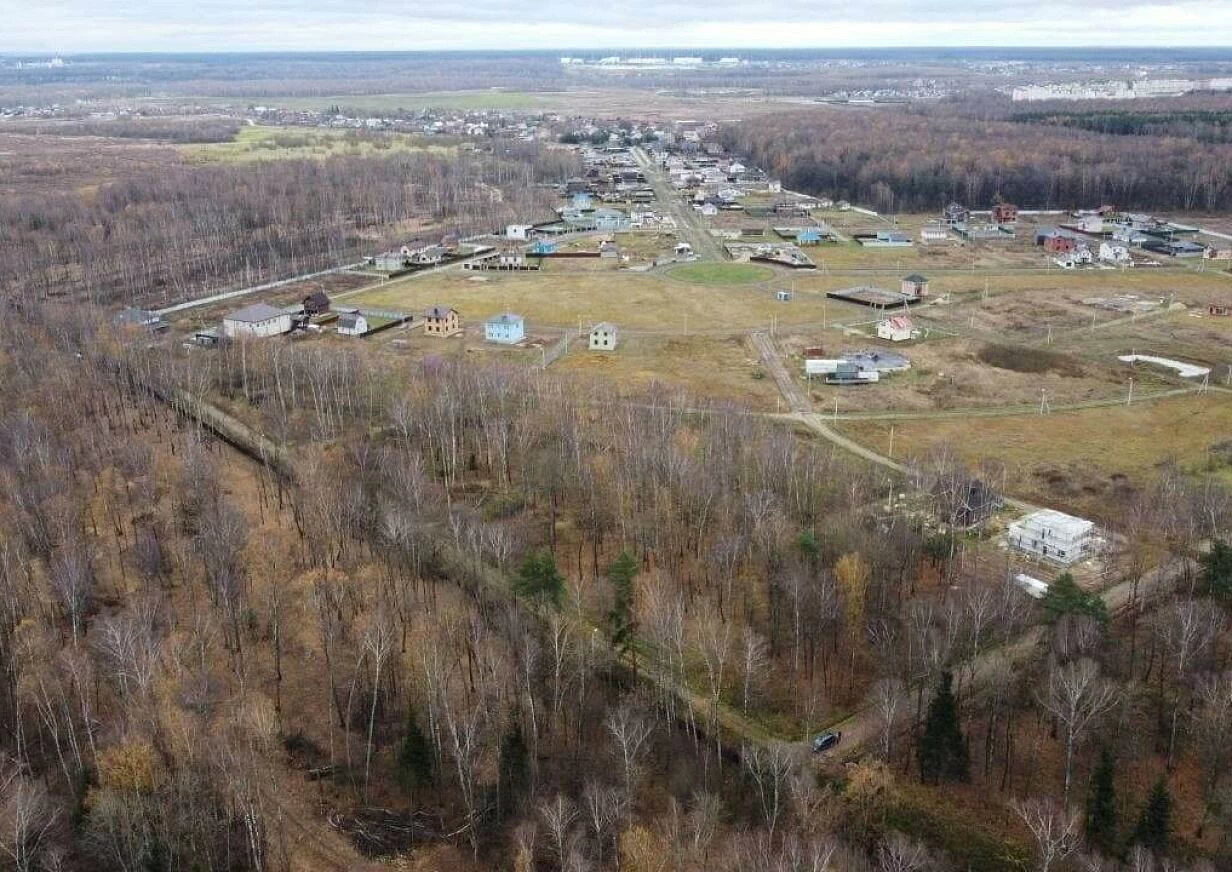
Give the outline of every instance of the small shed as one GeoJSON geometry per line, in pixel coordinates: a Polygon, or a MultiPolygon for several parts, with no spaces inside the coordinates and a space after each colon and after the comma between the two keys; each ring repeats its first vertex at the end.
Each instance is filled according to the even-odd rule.
{"type": "Polygon", "coordinates": [[[1208,314],[1212,316],[1227,317],[1232,315],[1232,305],[1212,302],[1208,304],[1208,314]]]}
{"type": "Polygon", "coordinates": [[[796,244],[801,245],[815,245],[821,243],[821,232],[819,228],[805,228],[798,231],[796,235],[796,244]]]}
{"type": "Polygon", "coordinates": [[[511,224],[506,227],[505,237],[510,240],[527,241],[533,234],[534,229],[533,225],[511,224]]]}
{"type": "Polygon", "coordinates": [[[589,333],[589,350],[610,351],[615,350],[617,345],[618,333],[616,326],[609,322],[601,322],[593,327],[589,333]]]}
{"type": "Polygon", "coordinates": [[[540,257],[554,254],[557,251],[555,242],[550,242],[546,240],[538,240],[533,243],[530,251],[531,255],[540,257]]]}
{"type": "Polygon", "coordinates": [[[522,316],[512,313],[502,313],[485,320],[485,341],[503,344],[515,344],[520,342],[525,338],[524,321],[522,316]]]}
{"type": "Polygon", "coordinates": [[[790,302],[793,298],[793,292],[788,290],[778,290],[775,295],[777,300],[783,302],[790,302]]]}
{"type": "Polygon", "coordinates": [[[929,290],[929,279],[917,272],[907,276],[902,280],[900,288],[903,295],[909,297],[920,299],[928,296],[929,290]]]}
{"type": "Polygon", "coordinates": [[[357,312],[342,313],[338,318],[337,327],[337,333],[350,336],[362,336],[369,332],[369,324],[365,316],[357,312]]]}

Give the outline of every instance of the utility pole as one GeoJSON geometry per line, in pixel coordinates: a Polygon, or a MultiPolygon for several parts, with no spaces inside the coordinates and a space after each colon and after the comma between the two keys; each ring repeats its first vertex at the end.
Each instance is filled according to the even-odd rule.
{"type": "Polygon", "coordinates": [[[1039,411],[1039,415],[1049,414],[1050,410],[1046,395],[1046,389],[1041,389],[1041,401],[1039,411]]]}
{"type": "Polygon", "coordinates": [[[834,405],[833,421],[836,423],[837,422],[837,418],[839,402],[837,395],[835,398],[834,405]]]}
{"type": "Polygon", "coordinates": [[[1128,388],[1126,404],[1128,406],[1132,405],[1133,394],[1134,380],[1132,376],[1130,376],[1128,384],[1128,388]]]}
{"type": "Polygon", "coordinates": [[[893,424],[890,429],[889,444],[888,457],[892,459],[893,457],[893,451],[895,431],[893,424]]]}

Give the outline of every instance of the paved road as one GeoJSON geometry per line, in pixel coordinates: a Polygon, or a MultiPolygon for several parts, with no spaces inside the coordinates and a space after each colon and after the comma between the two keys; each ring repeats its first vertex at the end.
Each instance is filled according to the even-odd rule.
{"type": "Polygon", "coordinates": [[[724,249],[710,233],[701,215],[683,200],[679,193],[674,190],[661,167],[644,149],[634,148],[633,154],[649,184],[654,190],[658,204],[675,218],[678,233],[684,236],[700,260],[722,261],[727,259],[724,249]]]}

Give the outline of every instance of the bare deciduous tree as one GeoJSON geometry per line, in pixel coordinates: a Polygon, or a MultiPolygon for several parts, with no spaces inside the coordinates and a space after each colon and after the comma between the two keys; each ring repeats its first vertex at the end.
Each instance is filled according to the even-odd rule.
{"type": "Polygon", "coordinates": [[[1011,806],[1022,819],[1035,838],[1039,872],[1049,872],[1053,865],[1061,862],[1080,846],[1080,814],[1072,809],[1066,809],[1051,798],[1031,798],[1026,800],[1012,802],[1011,806]]]}
{"type": "Polygon", "coordinates": [[[34,780],[24,774],[15,766],[9,766],[0,776],[0,851],[9,858],[18,872],[31,872],[39,858],[43,844],[58,816],[58,811],[52,803],[42,782],[34,780]]]}
{"type": "Polygon", "coordinates": [[[614,740],[621,768],[624,790],[624,803],[627,811],[631,811],[634,800],[634,793],[642,758],[647,750],[647,742],[653,731],[653,724],[629,702],[625,701],[609,714],[605,722],[605,727],[614,740]]]}
{"type": "Polygon", "coordinates": [[[1117,700],[1119,692],[1115,684],[1101,677],[1098,665],[1093,661],[1085,659],[1051,669],[1045,695],[1039,698],[1041,705],[1062,723],[1064,730],[1064,762],[1063,795],[1067,801],[1070,791],[1074,753],[1077,744],[1086,730],[1094,720],[1111,708],[1117,700]]]}
{"type": "Polygon", "coordinates": [[[798,762],[796,752],[789,746],[780,744],[770,747],[746,746],[742,748],[741,759],[745,770],[753,781],[761,809],[771,836],[773,836],[788,793],[789,784],[798,762]]]}

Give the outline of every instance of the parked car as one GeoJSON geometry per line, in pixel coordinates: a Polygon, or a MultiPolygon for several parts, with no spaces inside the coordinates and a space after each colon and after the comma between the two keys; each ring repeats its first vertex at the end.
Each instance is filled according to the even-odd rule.
{"type": "Polygon", "coordinates": [[[822,753],[834,747],[841,742],[842,735],[841,731],[827,731],[814,737],[812,741],[812,753],[822,753]]]}

